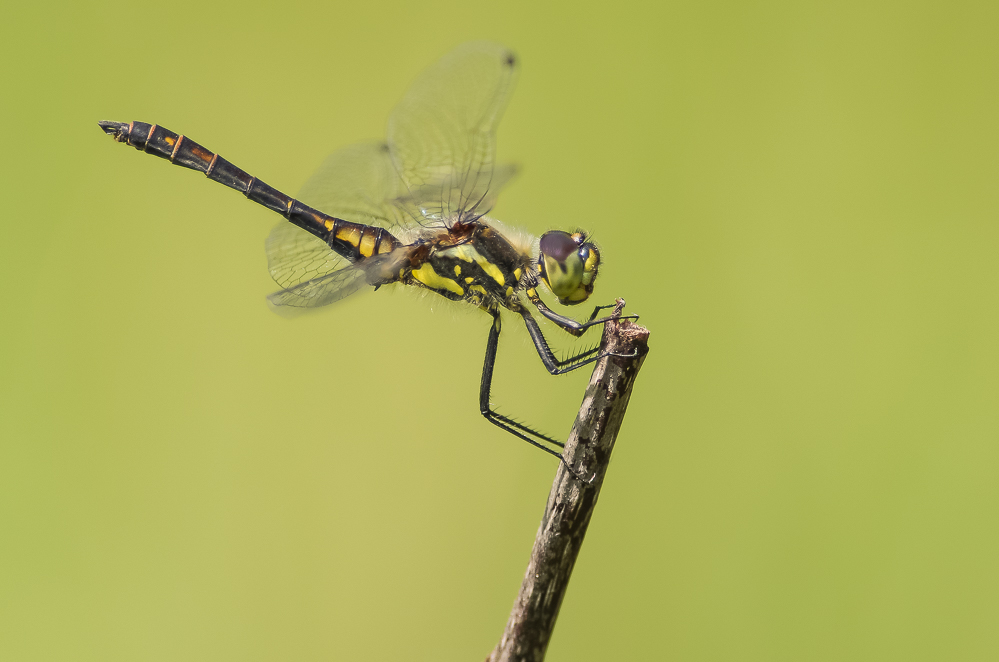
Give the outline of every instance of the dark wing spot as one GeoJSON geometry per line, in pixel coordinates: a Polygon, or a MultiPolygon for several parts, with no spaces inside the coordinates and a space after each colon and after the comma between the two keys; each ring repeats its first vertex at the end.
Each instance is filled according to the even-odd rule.
{"type": "Polygon", "coordinates": [[[511,67],[515,66],[516,62],[516,57],[513,52],[507,51],[505,61],[506,66],[511,67]]]}

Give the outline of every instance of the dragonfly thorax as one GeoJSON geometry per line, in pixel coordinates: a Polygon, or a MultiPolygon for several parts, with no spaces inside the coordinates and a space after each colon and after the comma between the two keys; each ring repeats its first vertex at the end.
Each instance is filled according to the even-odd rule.
{"type": "Polygon", "coordinates": [[[579,231],[570,234],[562,231],[550,231],[541,236],[538,269],[541,278],[562,305],[574,305],[584,301],[592,294],[600,260],[599,252],[595,245],[586,241],[586,235],[579,231]]]}
{"type": "Polygon", "coordinates": [[[484,222],[476,221],[440,234],[429,241],[429,252],[424,259],[417,261],[402,282],[432,290],[449,299],[460,300],[488,308],[515,306],[522,279],[530,278],[533,260],[529,253],[517,247],[498,231],[484,222]]]}

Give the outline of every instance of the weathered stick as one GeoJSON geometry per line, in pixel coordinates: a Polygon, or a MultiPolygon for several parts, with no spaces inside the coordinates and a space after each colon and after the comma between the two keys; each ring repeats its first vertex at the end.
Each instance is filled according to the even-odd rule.
{"type": "MultiPolygon", "coordinates": [[[[616,353],[597,362],[564,451],[565,460],[586,483],[575,476],[560,464],[535,541],[527,571],[501,640],[488,658],[486,662],[541,662],[544,658],[564,595],[605,475],[636,377],[648,351],[648,330],[625,319],[605,324],[602,349],[616,353]]],[[[619,299],[618,314],[624,302],[619,299]]]]}

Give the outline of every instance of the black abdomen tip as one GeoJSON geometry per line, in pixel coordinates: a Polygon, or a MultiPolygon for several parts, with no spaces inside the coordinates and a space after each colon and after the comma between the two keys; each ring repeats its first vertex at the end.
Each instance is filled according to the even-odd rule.
{"type": "Polygon", "coordinates": [[[124,142],[127,138],[129,127],[129,123],[116,122],[110,121],[99,121],[98,123],[101,128],[107,135],[112,136],[117,142],[124,142]]]}

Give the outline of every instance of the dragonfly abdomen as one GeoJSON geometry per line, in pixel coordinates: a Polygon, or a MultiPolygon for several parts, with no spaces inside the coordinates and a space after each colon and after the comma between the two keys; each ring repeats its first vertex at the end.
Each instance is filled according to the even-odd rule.
{"type": "Polygon", "coordinates": [[[161,126],[140,122],[125,123],[102,121],[98,124],[110,136],[139,150],[168,160],[174,164],[202,172],[210,179],[241,192],[249,199],[284,216],[288,221],[327,242],[332,250],[355,262],[374,255],[391,252],[402,243],[382,228],[360,224],[332,217],[308,206],[274,188],[185,136],[173,132],[161,126]]]}

